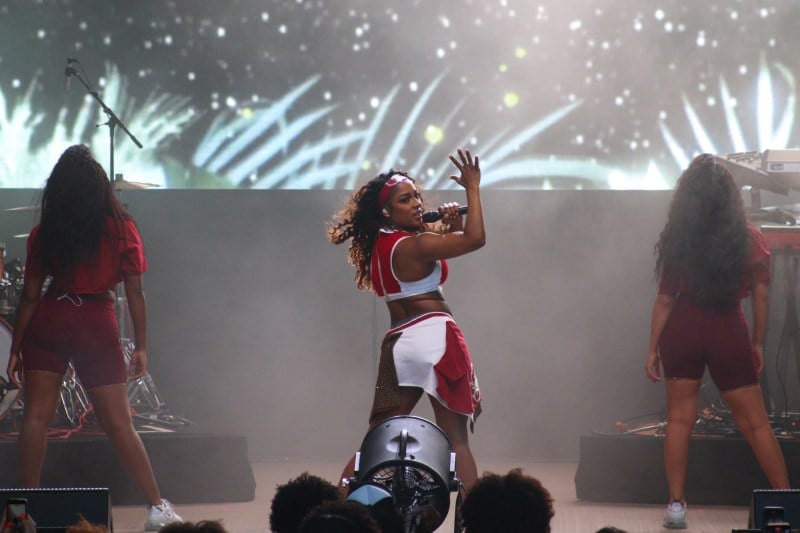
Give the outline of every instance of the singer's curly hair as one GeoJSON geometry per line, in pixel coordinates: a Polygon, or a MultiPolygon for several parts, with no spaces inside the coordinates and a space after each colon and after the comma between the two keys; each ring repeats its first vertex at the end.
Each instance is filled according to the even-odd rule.
{"type": "Polygon", "coordinates": [[[108,231],[107,223],[110,216],[118,230],[122,221],[132,219],[115,196],[105,171],[93,157],[88,147],[84,145],[73,145],[65,150],[53,168],[42,193],[39,231],[34,244],[45,272],[53,275],[55,279],[68,283],[80,263],[93,260],[98,254],[102,238],[108,231]]]}
{"type": "Polygon", "coordinates": [[[399,174],[405,176],[414,181],[406,172],[391,169],[373,178],[355,192],[347,202],[344,208],[339,211],[328,225],[327,233],[329,241],[335,244],[340,244],[351,239],[348,249],[348,262],[355,267],[355,282],[360,290],[373,290],[370,272],[370,265],[372,249],[383,222],[377,203],[378,196],[381,189],[391,176],[399,174]]]}
{"type": "Polygon", "coordinates": [[[729,171],[709,154],[701,154],[694,159],[680,177],[670,207],[666,224],[654,249],[656,257],[656,276],[663,276],[669,286],[685,285],[689,292],[698,303],[711,304],[727,301],[734,298],[742,282],[750,251],[750,231],[740,191],[729,171]]]}

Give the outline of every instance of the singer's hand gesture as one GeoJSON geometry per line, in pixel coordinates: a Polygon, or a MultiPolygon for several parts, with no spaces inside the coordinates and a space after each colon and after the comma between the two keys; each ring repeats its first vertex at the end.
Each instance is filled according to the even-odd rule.
{"type": "Polygon", "coordinates": [[[473,188],[479,188],[481,176],[478,156],[473,157],[468,149],[458,149],[458,158],[451,154],[449,157],[460,172],[460,176],[451,175],[450,178],[466,189],[473,188]]]}

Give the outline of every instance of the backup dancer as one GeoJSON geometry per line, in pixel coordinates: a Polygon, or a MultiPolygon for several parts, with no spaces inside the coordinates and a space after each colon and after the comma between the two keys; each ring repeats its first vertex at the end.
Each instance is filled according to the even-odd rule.
{"type": "Polygon", "coordinates": [[[740,192],[731,174],[708,153],[695,158],[679,179],[669,210],[667,222],[656,245],[656,271],[660,278],[658,293],[653,304],[650,343],[645,369],[650,381],[659,382],[663,365],[667,402],[667,421],[664,445],[664,463],[669,492],[669,502],[663,525],[667,528],[687,528],[685,486],[689,441],[697,416],[697,401],[702,377],[706,367],[772,487],[778,489],[788,488],[789,482],[783,456],[771,428],[764,404],[758,378],[763,366],[763,345],[768,309],[768,284],[770,280],[770,251],[762,234],[747,222],[740,192]],[[750,336],[740,300],[752,295],[753,327],[750,336]]]}

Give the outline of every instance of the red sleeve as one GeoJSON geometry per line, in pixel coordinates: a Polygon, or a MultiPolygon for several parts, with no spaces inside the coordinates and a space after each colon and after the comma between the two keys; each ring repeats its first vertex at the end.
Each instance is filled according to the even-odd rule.
{"type": "Polygon", "coordinates": [[[123,228],[124,234],[119,241],[121,249],[120,251],[122,259],[121,268],[123,273],[134,274],[141,274],[147,271],[147,264],[144,252],[144,246],[141,237],[133,220],[125,220],[123,228]]]}
{"type": "Polygon", "coordinates": [[[769,284],[771,279],[771,254],[767,240],[761,232],[755,227],[751,227],[751,249],[750,268],[752,277],[760,283],[769,284]]]}
{"type": "Polygon", "coordinates": [[[28,237],[26,247],[26,260],[25,271],[26,275],[39,277],[43,276],[41,258],[35,252],[34,244],[39,230],[39,225],[36,225],[31,231],[28,237]]]}
{"type": "Polygon", "coordinates": [[[662,271],[660,274],[658,290],[658,294],[663,294],[674,295],[678,293],[678,287],[673,283],[668,283],[666,276],[666,269],[662,269],[662,271]]]}

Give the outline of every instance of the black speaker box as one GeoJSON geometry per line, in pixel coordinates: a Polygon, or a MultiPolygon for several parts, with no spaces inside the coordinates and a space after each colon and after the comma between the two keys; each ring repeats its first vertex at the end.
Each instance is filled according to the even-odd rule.
{"type": "Polygon", "coordinates": [[[800,490],[796,489],[787,489],[783,490],[773,489],[755,489],[752,494],[748,525],[749,528],[762,529],[764,525],[763,520],[763,511],[765,507],[782,507],[784,511],[784,521],[790,524],[793,530],[800,529],[800,490]]]}
{"type": "Polygon", "coordinates": [[[5,506],[5,502],[10,498],[23,498],[27,500],[27,512],[36,523],[38,532],[63,532],[69,526],[77,523],[81,516],[91,523],[106,526],[109,531],[113,531],[109,488],[44,488],[30,489],[0,488],[0,505],[5,506]]]}

